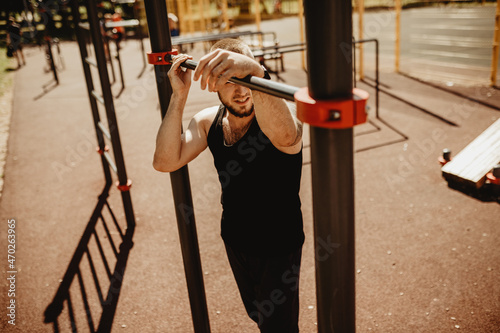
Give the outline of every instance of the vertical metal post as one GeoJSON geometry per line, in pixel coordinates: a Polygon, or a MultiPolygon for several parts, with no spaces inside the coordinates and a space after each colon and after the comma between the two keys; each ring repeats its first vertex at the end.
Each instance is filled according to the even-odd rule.
{"type": "MultiPolygon", "coordinates": [[[[316,256],[316,280],[318,329],[318,333],[355,332],[354,213],[353,132],[353,128],[332,130],[310,126],[311,146],[314,227],[316,256]]],[[[309,93],[316,100],[352,97],[352,6],[350,1],[316,0],[318,1],[304,1],[306,24],[307,55],[309,74],[309,93]]]]}
{"type": "Polygon", "coordinates": [[[496,12],[495,17],[495,22],[494,33],[492,53],[492,62],[490,82],[491,87],[496,85],[496,79],[497,73],[500,43],[500,0],[497,0],[496,12]]]}
{"type": "MultiPolygon", "coordinates": [[[[92,94],[94,87],[90,67],[85,61],[88,55],[86,44],[86,37],[79,25],[80,21],[79,4],[78,0],[73,0],[71,3],[71,7],[74,25],[75,25],[75,33],[79,46],[86,83],[93,119],[95,129],[99,148],[101,151],[105,151],[105,143],[103,135],[101,131],[98,127],[98,124],[100,120],[97,103],[92,94]]],[[[101,155],[101,160],[105,176],[106,186],[110,186],[112,181],[110,169],[109,165],[105,159],[104,155],[101,155]]]]}
{"type": "MultiPolygon", "coordinates": [[[[209,320],[199,250],[188,169],[187,165],[176,171],[170,173],[172,190],[173,194],[184,266],[192,314],[192,318],[195,332],[200,333],[210,332],[209,320]]],[[[162,0],[145,0],[145,5],[152,52],[170,51],[172,47],[168,24],[166,2],[162,0]]],[[[164,117],[170,101],[172,90],[167,75],[170,66],[155,66],[158,94],[162,116],[164,117]]]]}
{"type": "Polygon", "coordinates": [[[376,77],[375,78],[376,104],[376,118],[379,119],[379,91],[380,93],[379,84],[379,44],[378,39],[375,39],[376,65],[375,69],[375,73],[376,77]]]}
{"type": "MultiPolygon", "coordinates": [[[[87,0],[87,10],[90,30],[92,37],[101,86],[102,94],[105,104],[106,113],[113,150],[114,158],[117,170],[119,185],[126,186],[128,182],[123,155],[121,142],[118,127],[109,77],[107,67],[106,58],[99,21],[97,10],[96,0],[87,0]]],[[[131,200],[130,191],[122,191],[121,193],[128,229],[132,231],[135,226],[135,219],[131,200]]]]}
{"type": "Polygon", "coordinates": [[[52,47],[52,39],[51,37],[47,37],[46,41],[47,43],[47,50],[50,62],[51,71],[53,72],[54,79],[57,85],[59,82],[58,77],[52,50],[51,45],[52,47]]]}
{"type": "Polygon", "coordinates": [[[138,20],[138,24],[135,30],[136,30],[136,34],[139,39],[140,46],[143,63],[143,68],[137,78],[140,78],[146,69],[147,67],[146,54],[143,41],[144,36],[143,33],[143,28],[141,22],[141,18],[137,9],[137,5],[138,4],[134,3],[133,8],[133,17],[138,20]]]}
{"type": "MultiPolygon", "coordinates": [[[[114,84],[116,81],[116,77],[114,69],[113,63],[110,46],[108,37],[109,36],[105,35],[102,37],[104,40],[104,44],[105,42],[107,52],[106,56],[107,62],[108,60],[110,65],[113,81],[110,83],[114,84]]],[[[105,26],[105,22],[103,22],[103,27],[105,32],[107,31],[105,26]]]]}
{"type": "Polygon", "coordinates": [[[187,14],[189,17],[188,23],[189,29],[189,31],[192,35],[194,32],[194,24],[192,6],[192,1],[190,0],[186,0],[186,4],[187,14]]]}
{"type": "Polygon", "coordinates": [[[356,49],[356,45],[358,44],[362,44],[361,42],[357,42],[353,36],[352,58],[353,66],[353,86],[356,87],[357,87],[357,71],[356,64],[357,60],[356,49]]]}
{"type": "MultiPolygon", "coordinates": [[[[300,42],[303,43],[305,42],[304,31],[304,17],[303,0],[299,0],[298,2],[299,8],[299,18],[300,38],[300,42]]],[[[305,51],[301,51],[301,55],[302,69],[306,71],[306,68],[305,51]]]]}
{"type": "Polygon", "coordinates": [[[401,0],[395,0],[396,21],[395,26],[395,70],[398,74],[400,70],[400,35],[401,9],[402,5],[401,0]]]}
{"type": "Polygon", "coordinates": [[[185,7],[184,0],[175,0],[178,10],[178,15],[180,33],[182,34],[186,34],[187,30],[187,25],[185,11],[185,7]]]}
{"type": "Polygon", "coordinates": [[[198,0],[197,4],[198,8],[200,24],[200,32],[204,33],[206,30],[207,29],[205,20],[204,5],[204,0],[198,0]]]}
{"type": "MultiPolygon", "coordinates": [[[[228,4],[227,0],[222,0],[222,9],[221,7],[223,19],[225,25],[224,30],[225,32],[229,31],[229,27],[228,8],[228,4]]],[[[219,26],[219,31],[221,30],[219,26]]]]}
{"type": "Polygon", "coordinates": [[[261,13],[260,8],[261,10],[260,4],[260,0],[254,0],[255,12],[255,22],[257,30],[257,31],[261,31],[261,13]]]}
{"type": "MultiPolygon", "coordinates": [[[[120,43],[117,38],[115,41],[116,53],[116,58],[118,63],[119,73],[120,71],[121,87],[120,94],[125,89],[125,85],[123,72],[120,55],[120,43]]],[[[111,50],[108,51],[111,52],[111,50]]]]}
{"type": "MultiPolygon", "coordinates": [[[[358,39],[361,40],[363,39],[363,32],[364,26],[363,28],[364,18],[364,8],[365,10],[364,0],[358,0],[358,30],[359,28],[358,35],[358,39]]],[[[364,54],[363,49],[363,43],[359,43],[359,76],[360,80],[364,80],[364,69],[363,58],[364,54]]]]}
{"type": "Polygon", "coordinates": [[[207,10],[207,19],[206,30],[209,32],[213,31],[212,30],[212,22],[211,5],[211,1],[209,0],[203,0],[203,11],[207,10]]]}
{"type": "Polygon", "coordinates": [[[33,16],[32,14],[27,5],[27,0],[23,0],[23,3],[26,17],[26,21],[28,25],[29,29],[29,35],[31,40],[34,38],[35,34],[33,23],[33,16]],[[29,17],[29,14],[31,13],[31,17],[29,17]]]}

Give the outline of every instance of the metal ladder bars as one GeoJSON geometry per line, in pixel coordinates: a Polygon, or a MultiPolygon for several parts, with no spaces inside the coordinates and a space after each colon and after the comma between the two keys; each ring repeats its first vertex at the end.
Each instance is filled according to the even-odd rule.
{"type": "Polygon", "coordinates": [[[131,183],[127,176],[123,155],[110,81],[107,66],[106,58],[97,10],[96,0],[85,0],[87,10],[89,23],[82,25],[79,13],[79,0],[72,0],[72,9],[75,25],[75,30],[79,46],[86,83],[98,144],[98,152],[100,153],[105,177],[106,185],[111,185],[112,181],[110,169],[114,171],[118,178],[118,187],[120,190],[128,228],[135,227],[135,220],[130,193],[129,191],[131,183]],[[90,32],[92,39],[96,61],[89,58],[84,34],[90,32]],[[90,66],[94,66],[98,70],[102,94],[102,96],[95,90],[90,66]],[[101,103],[105,107],[108,128],[101,122],[97,102],[101,103]],[[109,153],[104,140],[108,140],[112,144],[113,157],[109,153]]]}

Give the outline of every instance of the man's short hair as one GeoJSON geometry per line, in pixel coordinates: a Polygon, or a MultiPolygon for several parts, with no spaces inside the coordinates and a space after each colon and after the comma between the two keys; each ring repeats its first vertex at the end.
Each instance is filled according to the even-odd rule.
{"type": "Polygon", "coordinates": [[[245,55],[253,59],[254,59],[254,57],[248,45],[242,41],[238,39],[233,39],[227,38],[229,39],[223,39],[217,42],[211,47],[211,51],[213,51],[217,49],[221,49],[241,54],[245,55]]]}

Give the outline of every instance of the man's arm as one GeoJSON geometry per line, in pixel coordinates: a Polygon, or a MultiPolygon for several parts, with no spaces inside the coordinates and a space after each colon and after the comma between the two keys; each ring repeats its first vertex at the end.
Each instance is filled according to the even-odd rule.
{"type": "MultiPolygon", "coordinates": [[[[255,109],[255,113],[262,130],[271,141],[275,147],[284,152],[292,154],[299,152],[302,146],[302,126],[295,116],[294,108],[292,110],[283,99],[256,91],[252,91],[255,109]]],[[[201,89],[208,88],[209,91],[217,91],[232,77],[244,78],[249,75],[264,77],[264,70],[258,62],[244,55],[219,49],[212,52],[202,58],[197,67],[194,74],[194,80],[200,80],[201,89]]]]}
{"type": "Polygon", "coordinates": [[[183,112],[187,99],[191,82],[191,70],[184,71],[179,67],[181,63],[190,57],[186,55],[179,55],[173,62],[172,66],[168,74],[172,86],[173,92],[168,109],[157,134],[155,155],[154,153],[153,167],[157,170],[163,172],[171,172],[176,170],[187,164],[202,152],[207,146],[207,137],[206,124],[208,119],[213,112],[211,109],[207,109],[194,116],[185,132],[182,134],[182,120],[183,112]]]}
{"type": "Polygon", "coordinates": [[[286,153],[293,154],[298,153],[302,147],[302,123],[296,117],[296,107],[280,98],[256,91],[252,91],[254,102],[255,112],[259,125],[264,133],[270,140],[275,147],[281,151],[286,153]]]}

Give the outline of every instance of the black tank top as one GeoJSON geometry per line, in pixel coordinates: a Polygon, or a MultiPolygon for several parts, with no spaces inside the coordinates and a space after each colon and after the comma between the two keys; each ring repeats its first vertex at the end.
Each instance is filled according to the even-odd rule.
{"type": "Polygon", "coordinates": [[[221,199],[223,210],[221,225],[221,236],[228,245],[240,251],[257,256],[271,256],[287,254],[299,248],[304,242],[303,225],[299,193],[302,167],[302,151],[296,154],[287,154],[278,150],[261,130],[255,116],[245,135],[233,145],[227,146],[224,142],[222,122],[225,112],[225,108],[222,104],[209,131],[207,139],[209,148],[212,153],[222,189],[221,199]]]}

